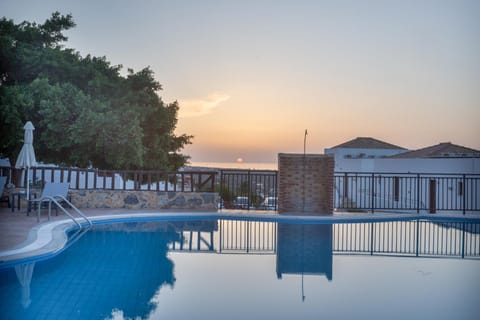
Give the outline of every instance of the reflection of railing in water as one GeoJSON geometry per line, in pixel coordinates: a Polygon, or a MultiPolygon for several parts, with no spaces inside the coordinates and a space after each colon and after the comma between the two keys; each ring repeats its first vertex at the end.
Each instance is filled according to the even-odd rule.
{"type": "Polygon", "coordinates": [[[480,224],[476,224],[460,222],[444,222],[440,223],[424,221],[399,221],[396,222],[341,224],[334,224],[334,252],[341,253],[391,255],[420,256],[424,257],[431,256],[440,256],[480,258],[480,224]]]}
{"type": "Polygon", "coordinates": [[[214,220],[210,221],[178,222],[170,222],[169,227],[173,229],[179,235],[179,239],[170,243],[169,250],[177,252],[182,251],[208,252],[229,253],[246,253],[269,254],[274,254],[276,249],[276,241],[277,227],[276,223],[270,222],[248,221],[222,220],[219,221],[214,220]]]}
{"type": "MultiPolygon", "coordinates": [[[[436,222],[417,220],[411,221],[352,223],[333,224],[332,233],[332,250],[334,254],[358,254],[381,255],[416,257],[439,257],[480,258],[480,223],[454,222],[436,222]]],[[[173,230],[179,234],[179,240],[173,242],[168,246],[171,251],[186,251],[243,254],[276,254],[278,242],[283,241],[279,233],[277,223],[271,222],[230,220],[207,221],[184,224],[176,223],[173,230]]]]}
{"type": "MultiPolygon", "coordinates": [[[[452,222],[406,221],[395,222],[357,223],[333,224],[333,252],[345,254],[367,254],[430,257],[437,256],[442,256],[466,258],[480,258],[480,224],[476,223],[452,222]]],[[[257,253],[272,254],[277,252],[277,224],[272,222],[257,222],[220,220],[219,225],[218,253],[257,253]]]]}
{"type": "Polygon", "coordinates": [[[271,254],[276,252],[276,244],[277,228],[276,223],[271,222],[220,220],[219,252],[228,253],[244,253],[271,254]]]}
{"type": "Polygon", "coordinates": [[[170,251],[184,251],[207,252],[211,252],[215,250],[214,231],[218,231],[218,224],[216,220],[207,220],[205,221],[185,221],[169,222],[169,227],[179,234],[179,239],[170,243],[168,247],[170,251]]]}

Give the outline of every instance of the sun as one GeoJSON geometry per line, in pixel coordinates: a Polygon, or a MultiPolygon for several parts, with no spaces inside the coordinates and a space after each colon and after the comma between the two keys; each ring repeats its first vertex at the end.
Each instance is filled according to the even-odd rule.
{"type": "Polygon", "coordinates": [[[244,159],[240,157],[236,159],[236,162],[239,163],[243,163],[244,160],[242,160],[244,159]]]}

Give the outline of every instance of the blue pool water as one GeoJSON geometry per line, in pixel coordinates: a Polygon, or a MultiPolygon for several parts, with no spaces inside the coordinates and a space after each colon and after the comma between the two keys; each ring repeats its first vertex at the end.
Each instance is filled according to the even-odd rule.
{"type": "Polygon", "coordinates": [[[7,267],[0,270],[0,315],[2,319],[373,319],[477,319],[480,312],[480,224],[414,221],[371,223],[313,224],[223,220],[204,220],[200,221],[162,221],[117,223],[95,226],[61,253],[51,258],[7,267]]]}

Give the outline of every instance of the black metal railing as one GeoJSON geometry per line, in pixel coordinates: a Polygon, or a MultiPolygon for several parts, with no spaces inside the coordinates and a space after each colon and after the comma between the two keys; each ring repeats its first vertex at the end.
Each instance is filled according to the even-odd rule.
{"type": "Polygon", "coordinates": [[[219,192],[221,199],[222,208],[233,209],[277,210],[277,171],[273,170],[220,170],[219,192]]]}
{"type": "MultiPolygon", "coordinates": [[[[30,169],[30,179],[34,184],[41,185],[46,182],[69,182],[72,189],[150,190],[191,192],[196,191],[217,192],[221,195],[220,206],[225,209],[270,210],[278,210],[278,172],[274,170],[252,170],[184,171],[173,172],[167,171],[144,171],[106,170],[48,167],[37,167],[30,169]]],[[[376,210],[387,211],[426,212],[448,211],[465,213],[480,212],[480,174],[373,173],[347,172],[335,172],[334,177],[334,208],[338,210],[375,212],[376,210]]],[[[0,175],[8,177],[8,182],[12,182],[18,187],[25,187],[26,180],[25,170],[6,167],[0,167],[0,175]]]]}
{"type": "MultiPolygon", "coordinates": [[[[154,170],[106,170],[56,167],[35,167],[30,169],[29,177],[31,186],[40,188],[47,182],[69,182],[71,189],[121,190],[141,190],[162,191],[185,192],[215,192],[215,183],[216,171],[178,171],[174,172],[170,171],[154,170]]],[[[8,177],[8,183],[12,183],[16,186],[22,188],[26,186],[27,180],[26,170],[7,167],[0,167],[0,174],[8,177]]]]}
{"type": "MultiPolygon", "coordinates": [[[[390,211],[428,212],[433,213],[439,211],[480,212],[480,174],[456,174],[380,173],[337,172],[334,176],[334,208],[338,210],[375,212],[375,210],[390,211]]],[[[234,170],[220,170],[219,192],[223,201],[223,208],[264,210],[268,209],[277,210],[277,191],[278,171],[234,170]]]]}
{"type": "Polygon", "coordinates": [[[334,207],[341,210],[367,210],[373,212],[377,210],[394,210],[423,212],[452,211],[471,212],[480,211],[480,175],[476,174],[412,174],[390,173],[371,173],[344,172],[335,174],[334,185],[335,194],[334,199],[334,207]]]}

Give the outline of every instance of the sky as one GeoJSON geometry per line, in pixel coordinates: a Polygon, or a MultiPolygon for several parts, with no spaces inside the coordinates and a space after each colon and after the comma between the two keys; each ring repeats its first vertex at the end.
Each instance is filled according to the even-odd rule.
{"type": "Polygon", "coordinates": [[[412,150],[446,141],[480,150],[480,1],[442,0],[367,1],[277,0],[160,1],[90,0],[1,0],[0,14],[19,23],[25,20],[43,23],[55,11],[72,14],[77,26],[65,33],[70,39],[63,45],[78,50],[81,55],[106,56],[111,63],[138,71],[149,66],[163,87],[159,94],[165,102],[179,101],[180,109],[176,133],[194,135],[193,144],[182,150],[195,162],[229,162],[241,158],[247,162],[276,162],[278,152],[303,152],[304,133],[307,128],[307,153],[323,153],[324,149],[358,137],[372,137],[412,150]]]}

